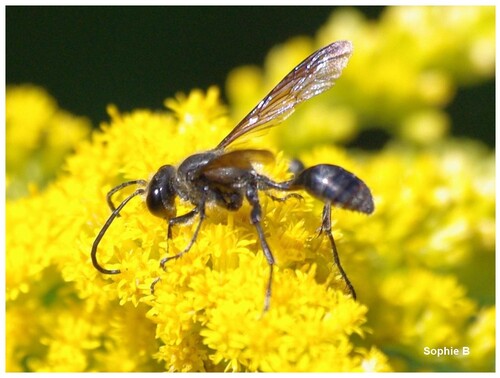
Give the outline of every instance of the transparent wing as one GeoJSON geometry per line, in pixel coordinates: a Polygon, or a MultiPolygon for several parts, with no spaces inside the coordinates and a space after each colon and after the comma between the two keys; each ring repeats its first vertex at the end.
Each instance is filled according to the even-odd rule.
{"type": "Polygon", "coordinates": [[[203,167],[202,172],[205,177],[212,183],[217,183],[230,184],[234,182],[234,177],[240,176],[242,171],[248,171],[254,169],[254,164],[265,164],[274,162],[274,156],[269,150],[245,149],[226,152],[219,156],[203,167]]]}
{"type": "Polygon", "coordinates": [[[253,149],[244,149],[242,150],[238,150],[227,152],[225,152],[211,161],[203,167],[202,171],[205,172],[214,169],[224,167],[231,167],[245,169],[252,169],[252,163],[263,164],[272,163],[274,160],[274,155],[270,151],[253,149]]]}
{"type": "Polygon", "coordinates": [[[279,124],[292,114],[297,105],[331,88],[345,67],[352,52],[352,45],[350,41],[337,41],[315,52],[297,66],[274,87],[268,95],[244,118],[238,124],[218,145],[216,149],[223,149],[243,135],[253,131],[262,130],[279,124]]]}

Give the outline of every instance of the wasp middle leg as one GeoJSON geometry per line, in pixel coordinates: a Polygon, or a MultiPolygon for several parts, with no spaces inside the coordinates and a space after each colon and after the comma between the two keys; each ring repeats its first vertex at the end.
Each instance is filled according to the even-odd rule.
{"type": "Polygon", "coordinates": [[[269,309],[272,289],[273,268],[275,264],[275,259],[266,240],[261,224],[262,216],[262,211],[258,196],[257,185],[249,185],[246,191],[246,197],[252,207],[251,214],[251,223],[255,226],[261,245],[262,249],[270,268],[268,281],[265,294],[264,307],[264,313],[269,309]]]}

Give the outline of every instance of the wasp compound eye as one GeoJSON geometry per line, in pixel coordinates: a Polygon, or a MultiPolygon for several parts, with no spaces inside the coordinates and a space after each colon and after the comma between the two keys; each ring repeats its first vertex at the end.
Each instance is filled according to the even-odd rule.
{"type": "Polygon", "coordinates": [[[170,165],[163,165],[157,172],[150,181],[146,199],[146,203],[149,210],[152,214],[160,218],[169,219],[175,216],[175,197],[176,193],[173,184],[173,180],[175,179],[176,171],[174,167],[170,165]]]}

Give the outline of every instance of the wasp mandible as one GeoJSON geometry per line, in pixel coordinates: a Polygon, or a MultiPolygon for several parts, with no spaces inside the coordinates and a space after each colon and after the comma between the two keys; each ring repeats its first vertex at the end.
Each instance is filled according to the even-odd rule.
{"type": "MultiPolygon", "coordinates": [[[[152,214],[167,221],[167,239],[172,239],[172,226],[185,224],[199,217],[192,238],[184,250],[173,256],[163,258],[159,263],[163,270],[167,261],[178,258],[188,252],[195,242],[206,215],[205,211],[208,204],[213,204],[231,211],[239,210],[246,198],[251,207],[250,220],[256,230],[261,247],[269,265],[269,274],[265,295],[264,311],[269,309],[275,260],[265,237],[262,225],[262,211],[258,193],[271,190],[285,192],[304,191],[324,203],[320,233],[326,234],[330,242],[335,263],[353,298],[356,299],[356,293],[341,265],[331,228],[331,206],[371,214],[374,210],[373,198],[367,185],[352,173],[336,165],[320,164],[305,169],[300,163],[294,165],[292,179],[280,183],[254,170],[254,163],[272,159],[273,154],[267,150],[251,149],[227,149],[233,142],[248,133],[269,128],[280,123],[293,113],[297,105],[331,88],[345,67],[352,52],[351,41],[337,41],[313,53],[291,71],[258,104],[214,149],[187,157],[178,167],[167,165],[160,167],[151,180],[136,180],[125,182],[112,189],[107,195],[107,202],[112,212],[94,241],[91,252],[92,263],[99,272],[106,274],[119,274],[120,270],[110,270],[103,267],[97,262],[97,248],[106,231],[128,202],[137,195],[145,195],[146,206],[152,214]],[[134,184],[138,188],[123,200],[116,208],[111,198],[117,191],[134,184]],[[185,214],[176,215],[175,200],[177,196],[193,205],[193,209],[185,214]]],[[[292,196],[297,193],[289,193],[285,198],[292,196]]]]}

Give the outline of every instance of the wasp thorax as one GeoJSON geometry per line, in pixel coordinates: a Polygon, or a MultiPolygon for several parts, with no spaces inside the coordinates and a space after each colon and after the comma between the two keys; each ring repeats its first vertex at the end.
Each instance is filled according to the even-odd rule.
{"type": "Polygon", "coordinates": [[[176,172],[175,168],[170,165],[165,165],[158,170],[151,180],[148,187],[146,199],[146,203],[149,210],[153,215],[166,219],[170,219],[176,215],[175,202],[175,191],[173,187],[173,182],[175,178],[176,172]]]}

